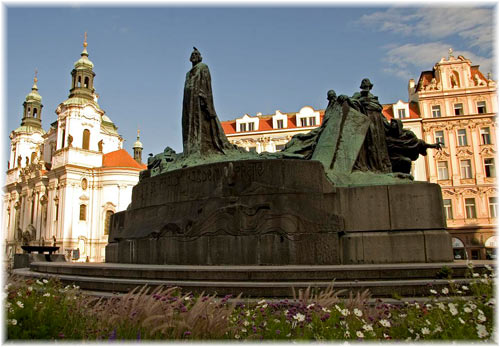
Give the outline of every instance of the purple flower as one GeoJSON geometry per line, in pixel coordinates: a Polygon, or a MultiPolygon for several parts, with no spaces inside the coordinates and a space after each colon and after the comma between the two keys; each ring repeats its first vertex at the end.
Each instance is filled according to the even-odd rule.
{"type": "Polygon", "coordinates": [[[278,328],[276,331],[276,335],[280,335],[281,332],[278,328]]]}
{"type": "Polygon", "coordinates": [[[185,338],[186,337],[191,335],[191,332],[189,331],[185,331],[184,334],[185,338]]]}
{"type": "Polygon", "coordinates": [[[62,332],[58,334],[58,337],[62,339],[62,338],[66,337],[65,336],[62,332]]]}
{"type": "Polygon", "coordinates": [[[137,340],[141,340],[141,331],[139,330],[137,334],[137,340]]]}
{"type": "Polygon", "coordinates": [[[117,335],[116,328],[112,331],[112,332],[109,338],[109,340],[116,340],[117,335]]]}
{"type": "Polygon", "coordinates": [[[331,314],[327,313],[325,314],[320,318],[323,322],[330,318],[330,315],[331,314]]]}

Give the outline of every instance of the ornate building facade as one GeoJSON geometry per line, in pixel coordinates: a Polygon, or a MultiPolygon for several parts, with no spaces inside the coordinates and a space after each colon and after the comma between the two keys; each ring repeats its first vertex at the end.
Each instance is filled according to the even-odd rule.
{"type": "MultiPolygon", "coordinates": [[[[441,151],[429,150],[427,156],[421,156],[413,164],[411,172],[415,180],[426,181],[440,184],[442,188],[445,214],[447,218],[448,229],[452,236],[455,256],[456,259],[495,259],[496,245],[495,229],[497,214],[496,161],[496,116],[498,109],[496,94],[496,84],[489,76],[485,77],[476,66],[463,56],[453,57],[451,51],[448,58],[443,58],[429,71],[422,72],[416,85],[413,79],[409,81],[408,88],[409,100],[383,105],[382,113],[387,119],[396,118],[401,119],[405,127],[429,143],[439,142],[444,145],[441,151]]],[[[305,106],[297,113],[283,113],[276,111],[274,115],[245,115],[234,120],[222,122],[223,127],[230,142],[250,150],[274,152],[282,149],[292,136],[301,132],[307,132],[320,125],[324,114],[324,110],[315,110],[309,106],[305,106]]]]}
{"type": "Polygon", "coordinates": [[[93,63],[89,59],[85,43],[80,59],[74,64],[69,97],[56,108],[57,118],[46,132],[42,127],[42,98],[38,92],[36,76],[32,89],[23,105],[23,114],[21,125],[10,134],[11,143],[10,156],[3,199],[3,227],[7,257],[21,251],[20,245],[28,242],[35,245],[55,245],[60,247],[60,251],[69,253],[78,249],[79,260],[103,261],[110,217],[113,213],[126,209],[131,200],[132,187],[138,182],[139,172],[146,167],[141,161],[142,145],[138,138],[134,146],[135,161],[123,148],[123,138],[118,134],[116,126],[100,107],[94,85],[93,63]]]}

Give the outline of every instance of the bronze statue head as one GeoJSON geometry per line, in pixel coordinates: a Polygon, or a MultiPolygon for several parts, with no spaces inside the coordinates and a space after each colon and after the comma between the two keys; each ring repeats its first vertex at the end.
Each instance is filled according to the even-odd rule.
{"type": "Polygon", "coordinates": [[[360,89],[365,90],[371,90],[373,86],[373,85],[369,79],[368,78],[364,78],[361,83],[360,88],[360,89]]]}
{"type": "Polygon", "coordinates": [[[202,61],[202,57],[200,52],[198,51],[196,47],[193,47],[194,50],[193,51],[191,55],[190,60],[192,62],[193,66],[202,61]]]}
{"type": "Polygon", "coordinates": [[[330,101],[335,101],[337,96],[336,97],[336,92],[333,90],[329,90],[327,93],[327,99],[330,101]]]}

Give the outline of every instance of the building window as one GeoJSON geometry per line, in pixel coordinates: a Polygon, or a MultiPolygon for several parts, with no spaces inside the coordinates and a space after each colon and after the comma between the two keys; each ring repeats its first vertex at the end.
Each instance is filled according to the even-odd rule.
{"type": "Polygon", "coordinates": [[[447,146],[445,144],[444,131],[435,131],[435,142],[438,143],[438,142],[440,143],[442,147],[443,147],[447,146]]]}
{"type": "Polygon", "coordinates": [[[284,123],[282,119],[278,120],[277,121],[277,129],[283,129],[284,127],[284,123]]]}
{"type": "Polygon", "coordinates": [[[79,220],[81,221],[85,221],[86,219],[86,207],[88,207],[84,204],[81,204],[80,207],[80,211],[79,220]]]}
{"type": "Polygon", "coordinates": [[[443,199],[444,214],[445,214],[446,219],[453,219],[452,206],[451,199],[443,199]]]}
{"type": "Polygon", "coordinates": [[[490,217],[493,218],[497,218],[497,198],[495,197],[489,197],[489,205],[490,217]]]}
{"type": "Polygon", "coordinates": [[[460,116],[458,115],[463,115],[463,104],[461,103],[456,103],[458,104],[454,104],[454,109],[455,115],[460,116]]]}
{"type": "Polygon", "coordinates": [[[114,213],[113,211],[109,210],[105,212],[104,230],[104,235],[109,235],[110,229],[110,221],[111,217],[114,213]]]}
{"type": "Polygon", "coordinates": [[[309,120],[309,125],[311,126],[315,126],[316,124],[316,117],[310,117],[309,120]]]}
{"type": "Polygon", "coordinates": [[[495,166],[494,162],[494,158],[485,158],[484,160],[485,176],[489,178],[493,178],[496,177],[495,166]]]}
{"type": "Polygon", "coordinates": [[[31,219],[30,223],[33,224],[34,219],[35,203],[35,197],[32,198],[31,213],[31,219]]]}
{"type": "Polygon", "coordinates": [[[406,110],[404,109],[398,109],[398,114],[399,118],[406,118],[406,110]]]}
{"type": "Polygon", "coordinates": [[[466,218],[469,219],[475,219],[476,217],[476,211],[475,198],[466,198],[465,200],[466,218]]]}
{"type": "Polygon", "coordinates": [[[467,138],[466,130],[464,129],[458,129],[457,134],[458,142],[458,146],[466,146],[468,145],[467,138]]]}
{"type": "Polygon", "coordinates": [[[477,105],[478,114],[483,114],[487,112],[486,109],[486,102],[484,101],[479,101],[478,100],[477,105]]]}
{"type": "Polygon", "coordinates": [[[448,170],[448,162],[446,161],[438,161],[437,165],[438,169],[438,180],[445,180],[449,179],[448,170]]]}
{"type": "Polygon", "coordinates": [[[84,86],[85,88],[89,88],[89,78],[87,77],[85,77],[84,82],[84,86]]]}
{"type": "Polygon", "coordinates": [[[435,105],[431,107],[432,111],[432,117],[435,118],[440,118],[441,116],[441,112],[440,105],[435,105]]]}
{"type": "Polygon", "coordinates": [[[491,144],[490,132],[490,128],[489,127],[485,127],[480,129],[481,138],[481,142],[483,145],[487,145],[491,144]]]}
{"type": "Polygon", "coordinates": [[[245,123],[240,123],[240,132],[244,132],[247,131],[246,125],[248,124],[245,123]]]}
{"type": "Polygon", "coordinates": [[[55,205],[55,221],[58,221],[59,208],[59,204],[57,202],[55,205]]]}
{"type": "Polygon", "coordinates": [[[254,123],[252,122],[250,123],[248,123],[248,131],[254,131],[254,123]]]}
{"type": "Polygon", "coordinates": [[[89,149],[90,137],[90,131],[87,129],[86,128],[83,132],[82,149],[86,149],[87,150],[89,149]]]}
{"type": "Polygon", "coordinates": [[[299,119],[301,120],[301,126],[303,127],[307,126],[307,118],[303,118],[299,119]]]}
{"type": "Polygon", "coordinates": [[[65,130],[62,130],[62,135],[61,148],[64,148],[65,146],[65,130]]]}
{"type": "Polygon", "coordinates": [[[468,179],[472,178],[472,174],[471,161],[470,159],[465,159],[467,160],[461,160],[460,162],[461,178],[464,179],[468,179]]]}

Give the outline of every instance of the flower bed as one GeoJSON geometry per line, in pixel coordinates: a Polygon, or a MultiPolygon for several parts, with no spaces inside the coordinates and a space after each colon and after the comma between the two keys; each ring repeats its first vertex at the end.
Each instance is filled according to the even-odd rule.
{"type": "Polygon", "coordinates": [[[214,296],[183,294],[176,288],[159,288],[150,293],[144,288],[133,291],[121,297],[99,299],[85,295],[75,286],[64,286],[56,280],[41,280],[10,278],[6,286],[7,339],[121,340],[151,340],[160,339],[193,340],[391,340],[401,341],[430,340],[491,340],[494,326],[493,318],[496,305],[494,297],[492,268],[480,274],[473,271],[471,266],[470,275],[473,280],[469,286],[457,285],[449,279],[449,286],[439,291],[430,287],[428,300],[424,304],[404,302],[395,306],[378,300],[370,305],[368,292],[349,294],[349,298],[340,298],[334,287],[316,294],[309,290],[298,293],[296,300],[262,300],[256,303],[246,303],[238,298],[232,299],[228,296],[221,299],[214,296]]]}

